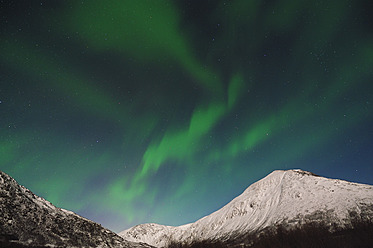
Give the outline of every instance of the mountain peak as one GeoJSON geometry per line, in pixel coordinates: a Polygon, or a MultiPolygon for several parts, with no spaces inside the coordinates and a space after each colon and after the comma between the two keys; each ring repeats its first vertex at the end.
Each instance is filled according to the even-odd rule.
{"type": "Polygon", "coordinates": [[[300,169],[290,169],[292,170],[288,170],[290,171],[301,174],[302,175],[307,175],[311,176],[320,177],[320,176],[311,172],[302,170],[300,169]]]}
{"type": "Polygon", "coordinates": [[[343,227],[350,226],[354,219],[373,219],[373,186],[348,182],[341,180],[325,178],[300,169],[276,170],[265,177],[249,186],[245,191],[219,210],[193,223],[178,227],[154,226],[148,231],[142,229],[140,225],[120,233],[123,238],[135,241],[142,241],[155,246],[161,247],[171,240],[188,243],[204,240],[226,240],[253,233],[257,234],[271,227],[280,226],[292,228],[310,223],[321,223],[329,228],[338,226],[343,227]],[[136,230],[142,230],[141,234],[136,230]]]}
{"type": "Polygon", "coordinates": [[[296,173],[302,175],[307,175],[311,176],[320,177],[320,176],[311,172],[300,169],[291,169],[287,170],[275,170],[268,175],[269,176],[274,175],[272,176],[276,175],[281,176],[282,174],[289,173],[296,173]]]}

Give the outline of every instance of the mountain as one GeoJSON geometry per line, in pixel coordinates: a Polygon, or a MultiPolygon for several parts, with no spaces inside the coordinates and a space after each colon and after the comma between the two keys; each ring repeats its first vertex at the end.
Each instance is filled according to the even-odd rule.
{"type": "Polygon", "coordinates": [[[119,233],[122,238],[136,242],[144,242],[159,247],[166,247],[169,243],[190,244],[208,241],[214,243],[234,244],[244,246],[249,244],[253,239],[266,236],[271,232],[274,236],[280,229],[282,233],[303,228],[315,227],[319,230],[334,232],[355,228],[356,223],[368,223],[371,227],[373,223],[373,186],[326,178],[318,176],[312,173],[300,170],[291,170],[285,171],[277,170],[250,186],[239,196],[219,210],[193,223],[178,227],[164,226],[153,224],[147,224],[139,225],[119,233]]]}
{"type": "Polygon", "coordinates": [[[143,248],[152,246],[126,241],[117,235],[109,230],[104,228],[100,225],[69,211],[55,207],[49,202],[33,193],[24,187],[20,185],[12,178],[6,174],[0,171],[0,247],[94,247],[109,248],[113,247],[118,248],[134,247],[143,248]]]}

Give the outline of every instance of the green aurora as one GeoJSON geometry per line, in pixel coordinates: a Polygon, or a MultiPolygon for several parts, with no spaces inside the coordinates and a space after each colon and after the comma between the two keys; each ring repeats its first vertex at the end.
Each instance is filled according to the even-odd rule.
{"type": "Polygon", "coordinates": [[[167,1],[163,0],[113,1],[4,1],[0,45],[0,169],[13,177],[20,183],[59,207],[66,208],[118,232],[139,223],[152,222],[170,225],[179,225],[194,221],[218,209],[239,194],[250,184],[276,169],[300,168],[322,175],[372,184],[373,124],[373,22],[369,16],[373,8],[369,1],[335,0],[327,1],[291,0],[269,1],[250,0],[212,1],[167,1]]]}

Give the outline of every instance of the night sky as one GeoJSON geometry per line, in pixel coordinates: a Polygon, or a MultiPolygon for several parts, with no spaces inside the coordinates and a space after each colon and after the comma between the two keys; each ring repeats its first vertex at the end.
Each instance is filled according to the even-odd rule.
{"type": "Polygon", "coordinates": [[[15,178],[18,182],[59,207],[71,210],[115,231],[120,231],[137,224],[152,222],[169,225],[179,225],[192,222],[222,207],[251,184],[277,169],[299,168],[324,176],[364,183],[373,184],[373,3],[369,0],[234,0],[218,1],[181,0],[63,1],[0,1],[0,169],[15,178]]]}

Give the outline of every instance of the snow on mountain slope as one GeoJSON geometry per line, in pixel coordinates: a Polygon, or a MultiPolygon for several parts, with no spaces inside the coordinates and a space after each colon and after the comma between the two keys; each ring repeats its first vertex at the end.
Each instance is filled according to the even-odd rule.
{"type": "Polygon", "coordinates": [[[341,180],[324,178],[301,170],[294,170],[282,171],[278,170],[273,172],[266,177],[250,186],[239,196],[219,210],[193,223],[178,227],[163,226],[152,224],[146,224],[137,226],[119,233],[125,239],[144,242],[159,247],[166,245],[171,240],[180,241],[188,243],[203,240],[226,240],[241,236],[251,232],[257,232],[271,226],[280,225],[289,227],[301,225],[312,222],[321,222],[326,225],[343,227],[351,225],[353,218],[373,220],[373,186],[348,182],[341,180]]]}
{"type": "Polygon", "coordinates": [[[114,233],[98,224],[79,216],[73,212],[55,207],[48,201],[34,194],[26,188],[20,185],[12,178],[6,174],[0,171],[0,247],[97,247],[106,248],[113,247],[117,248],[132,247],[151,247],[149,246],[126,241],[114,233]]]}
{"type": "Polygon", "coordinates": [[[176,227],[160,225],[159,224],[149,223],[150,224],[146,224],[138,225],[120,233],[119,234],[120,236],[124,236],[128,237],[128,240],[131,241],[135,242],[138,240],[142,240],[140,241],[146,243],[150,244],[153,243],[154,246],[163,246],[165,242],[163,241],[167,241],[174,231],[175,231],[176,227]]]}

